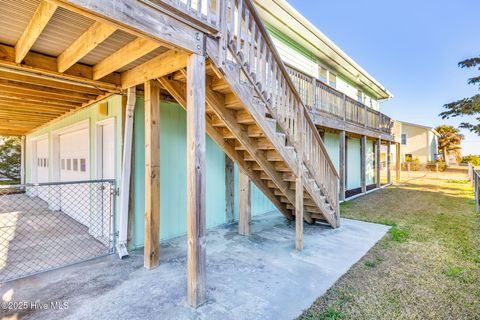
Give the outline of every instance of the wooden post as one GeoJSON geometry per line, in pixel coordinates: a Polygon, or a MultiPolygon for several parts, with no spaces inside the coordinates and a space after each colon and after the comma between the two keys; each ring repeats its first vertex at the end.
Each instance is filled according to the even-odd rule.
{"type": "Polygon", "coordinates": [[[238,199],[239,203],[238,212],[238,234],[247,236],[250,235],[251,209],[251,187],[250,178],[246,174],[239,170],[238,186],[238,190],[239,194],[238,199]]]}
{"type": "Polygon", "coordinates": [[[376,185],[378,189],[381,185],[381,143],[381,139],[378,139],[376,142],[376,166],[376,185]]]}
{"type": "Polygon", "coordinates": [[[205,195],[206,184],[205,161],[206,148],[205,135],[205,57],[197,54],[193,54],[188,58],[187,69],[187,193],[188,197],[187,202],[187,235],[188,239],[187,250],[187,301],[189,305],[196,308],[206,302],[206,228],[205,195]]]}
{"type": "Polygon", "coordinates": [[[391,182],[391,148],[391,144],[389,140],[388,142],[387,140],[386,162],[387,160],[387,184],[390,184],[391,182]]]}
{"type": "Polygon", "coordinates": [[[304,136],[303,121],[304,116],[303,112],[303,108],[298,108],[297,125],[297,132],[296,136],[297,144],[297,148],[298,174],[295,181],[295,222],[296,238],[295,245],[296,249],[300,251],[303,250],[303,231],[304,209],[304,203],[303,199],[304,195],[303,180],[303,134],[304,136]]]}
{"type": "Polygon", "coordinates": [[[26,172],[25,168],[26,162],[26,152],[25,154],[26,148],[26,137],[24,136],[21,137],[20,154],[20,163],[21,161],[20,170],[20,182],[21,184],[25,184],[25,176],[26,172]]]}
{"type": "Polygon", "coordinates": [[[366,193],[366,148],[367,137],[362,135],[361,140],[361,151],[360,149],[361,155],[361,191],[362,193],[366,193]]]}
{"type": "Polygon", "coordinates": [[[345,200],[346,174],[345,170],[346,166],[346,159],[345,155],[346,147],[346,135],[345,131],[341,130],[339,136],[340,143],[339,150],[339,197],[340,201],[341,201],[345,200]]]}
{"type": "Polygon", "coordinates": [[[398,183],[401,179],[401,160],[400,155],[401,149],[400,143],[397,142],[396,145],[396,180],[398,183]]]}
{"type": "Polygon", "coordinates": [[[160,220],[160,86],[158,82],[154,80],[145,82],[144,94],[145,114],[145,228],[144,251],[144,264],[145,268],[150,269],[157,267],[159,263],[159,242],[160,220]]]}
{"type": "Polygon", "coordinates": [[[226,216],[226,223],[234,223],[234,162],[225,154],[225,185],[226,189],[225,194],[226,216]]]}

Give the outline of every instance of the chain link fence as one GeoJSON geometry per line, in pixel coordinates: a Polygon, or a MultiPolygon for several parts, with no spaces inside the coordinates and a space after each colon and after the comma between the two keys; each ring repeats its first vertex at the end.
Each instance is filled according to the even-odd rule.
{"type": "Polygon", "coordinates": [[[114,237],[113,233],[114,217],[114,202],[115,184],[113,180],[29,184],[9,186],[0,186],[0,283],[106,255],[114,252],[114,237]]]}

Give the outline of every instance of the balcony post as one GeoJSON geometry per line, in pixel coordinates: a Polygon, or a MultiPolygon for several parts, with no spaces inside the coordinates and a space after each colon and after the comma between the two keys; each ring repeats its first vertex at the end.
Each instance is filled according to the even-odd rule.
{"type": "Polygon", "coordinates": [[[361,138],[361,162],[361,191],[362,193],[366,193],[366,146],[367,138],[364,134],[361,138]]]}
{"type": "Polygon", "coordinates": [[[366,105],[363,105],[364,111],[364,126],[367,127],[368,125],[368,110],[366,105]]]}
{"type": "Polygon", "coordinates": [[[379,138],[376,142],[376,146],[375,150],[376,156],[376,186],[378,189],[381,185],[380,178],[381,180],[381,139],[379,138]]]}
{"type": "Polygon", "coordinates": [[[316,78],[314,77],[312,77],[312,109],[313,119],[315,119],[316,115],[316,106],[317,102],[316,91],[316,78]]]}
{"type": "Polygon", "coordinates": [[[341,201],[345,200],[345,193],[346,173],[346,169],[345,171],[346,165],[346,158],[345,154],[346,150],[346,134],[344,130],[341,130],[339,136],[339,198],[341,201]]]}
{"type": "Polygon", "coordinates": [[[391,171],[390,173],[391,165],[391,153],[390,155],[391,149],[391,142],[389,141],[387,141],[386,162],[387,160],[387,184],[390,184],[391,182],[391,171]]]}

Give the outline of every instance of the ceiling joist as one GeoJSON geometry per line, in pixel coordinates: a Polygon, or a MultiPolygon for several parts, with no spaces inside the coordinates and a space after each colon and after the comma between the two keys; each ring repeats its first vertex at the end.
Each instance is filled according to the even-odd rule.
{"type": "Polygon", "coordinates": [[[17,42],[15,46],[15,63],[21,63],[24,58],[39,36],[53,15],[58,5],[48,2],[42,0],[36,10],[34,14],[23,33],[17,42]]]}
{"type": "Polygon", "coordinates": [[[60,72],[64,72],[94,49],[116,31],[116,28],[106,24],[99,22],[95,22],[90,28],[77,39],[63,52],[57,57],[58,71],[60,72]]]}

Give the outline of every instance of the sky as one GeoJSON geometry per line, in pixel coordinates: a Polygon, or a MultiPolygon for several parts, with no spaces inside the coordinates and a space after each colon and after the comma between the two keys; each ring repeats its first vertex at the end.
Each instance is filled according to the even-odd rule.
{"type": "MultiPolygon", "coordinates": [[[[337,45],[395,95],[392,99],[381,104],[381,111],[395,119],[435,127],[441,124],[457,125],[466,120],[476,121],[474,118],[456,118],[443,120],[437,115],[444,110],[442,106],[447,103],[479,93],[478,86],[468,85],[467,79],[475,75],[480,75],[480,71],[462,69],[457,66],[459,61],[480,55],[480,0],[398,0],[394,1],[376,0],[286,0],[337,45]]],[[[463,129],[462,132],[466,138],[462,145],[462,154],[480,154],[480,136],[463,129]]]]}

